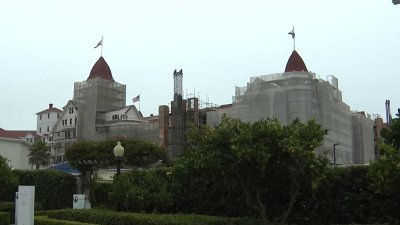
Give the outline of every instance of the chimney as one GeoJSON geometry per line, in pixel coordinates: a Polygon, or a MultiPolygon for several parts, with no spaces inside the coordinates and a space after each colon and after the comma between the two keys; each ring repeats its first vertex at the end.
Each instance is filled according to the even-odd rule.
{"type": "Polygon", "coordinates": [[[53,104],[51,102],[49,105],[49,109],[52,109],[53,108],[53,104]]]}

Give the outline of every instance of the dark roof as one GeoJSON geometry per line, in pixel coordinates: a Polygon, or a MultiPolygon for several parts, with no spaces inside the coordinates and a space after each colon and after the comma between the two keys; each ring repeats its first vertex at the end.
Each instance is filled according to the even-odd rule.
{"type": "Polygon", "coordinates": [[[110,68],[104,58],[101,56],[98,60],[94,65],[91,70],[89,77],[88,76],[87,80],[97,78],[95,77],[99,77],[108,80],[114,81],[110,68]]]}
{"type": "Polygon", "coordinates": [[[308,72],[308,71],[304,62],[300,55],[298,54],[296,50],[294,50],[288,60],[285,70],[285,72],[302,71],[308,72]]]}
{"type": "Polygon", "coordinates": [[[32,134],[35,138],[37,137],[36,132],[35,130],[5,130],[0,128],[0,137],[7,138],[16,139],[20,139],[25,137],[29,134],[32,134]]]}
{"type": "Polygon", "coordinates": [[[53,112],[59,113],[63,111],[57,108],[53,108],[55,107],[41,111],[35,114],[40,114],[44,113],[53,112]]]}

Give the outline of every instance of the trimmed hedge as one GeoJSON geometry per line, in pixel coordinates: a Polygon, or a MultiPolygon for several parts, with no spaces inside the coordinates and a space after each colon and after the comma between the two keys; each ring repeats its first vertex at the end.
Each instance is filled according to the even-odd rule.
{"type": "Polygon", "coordinates": [[[256,219],[248,218],[234,218],[210,216],[194,215],[172,214],[148,214],[128,213],[100,210],[95,210],[61,210],[50,212],[48,215],[49,218],[65,220],[72,220],[82,222],[99,224],[104,225],[244,225],[242,224],[251,225],[258,225],[262,222],[256,219]]]}
{"type": "MultiPolygon", "coordinates": [[[[72,208],[72,197],[76,192],[76,180],[73,176],[59,171],[47,170],[13,170],[14,174],[18,177],[18,185],[30,185],[35,186],[35,201],[41,203],[44,209],[55,209],[72,208]]],[[[14,192],[16,192],[18,188],[16,186],[14,192]]]]}
{"type": "MultiPolygon", "coordinates": [[[[10,219],[12,222],[15,221],[15,202],[0,202],[0,212],[6,212],[10,214],[10,219]]],[[[34,210],[42,210],[42,205],[39,203],[35,203],[34,206],[34,210]]]]}
{"type": "Polygon", "coordinates": [[[37,225],[92,225],[88,223],[84,223],[75,221],[70,221],[54,219],[51,219],[45,216],[35,216],[34,219],[34,224],[37,225]]]}
{"type": "Polygon", "coordinates": [[[6,212],[0,212],[0,225],[9,225],[11,221],[11,217],[10,213],[6,212]]]}

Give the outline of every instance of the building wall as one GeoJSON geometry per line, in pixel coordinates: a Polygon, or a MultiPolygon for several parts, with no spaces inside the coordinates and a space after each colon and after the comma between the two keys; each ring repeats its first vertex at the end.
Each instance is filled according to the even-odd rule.
{"type": "Polygon", "coordinates": [[[355,164],[369,164],[371,160],[375,160],[374,143],[373,125],[373,121],[363,112],[357,112],[352,114],[352,118],[353,140],[353,158],[355,164]]]}
{"type": "Polygon", "coordinates": [[[60,113],[61,112],[49,111],[48,112],[38,113],[37,116],[37,134],[45,138],[44,142],[48,142],[50,141],[48,137],[49,137],[54,125],[57,121],[59,117],[60,113]]]}
{"type": "Polygon", "coordinates": [[[316,78],[315,74],[306,72],[289,72],[291,73],[276,74],[258,77],[252,77],[250,82],[238,91],[234,102],[230,108],[225,108],[212,112],[207,112],[207,125],[214,126],[219,123],[221,116],[225,113],[230,116],[240,119],[245,122],[254,122],[261,119],[272,118],[278,119],[283,125],[287,125],[297,118],[303,122],[314,119],[324,127],[328,132],[321,146],[317,151],[322,154],[326,154],[333,162],[333,146],[336,142],[341,144],[336,149],[336,155],[337,163],[352,164],[352,141],[351,116],[350,107],[341,101],[341,91],[327,81],[316,78]]]}
{"type": "Polygon", "coordinates": [[[28,158],[30,144],[29,144],[23,140],[19,139],[1,138],[0,139],[0,155],[7,158],[7,159],[11,161],[7,163],[14,169],[31,169],[31,165],[29,165],[29,156],[28,158]]]}

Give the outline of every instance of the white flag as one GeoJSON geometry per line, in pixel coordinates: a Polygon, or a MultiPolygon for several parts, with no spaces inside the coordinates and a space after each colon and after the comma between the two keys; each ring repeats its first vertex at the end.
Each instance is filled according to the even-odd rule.
{"type": "Polygon", "coordinates": [[[137,96],[132,99],[133,103],[138,102],[136,101],[140,101],[140,95],[137,96]]]}

